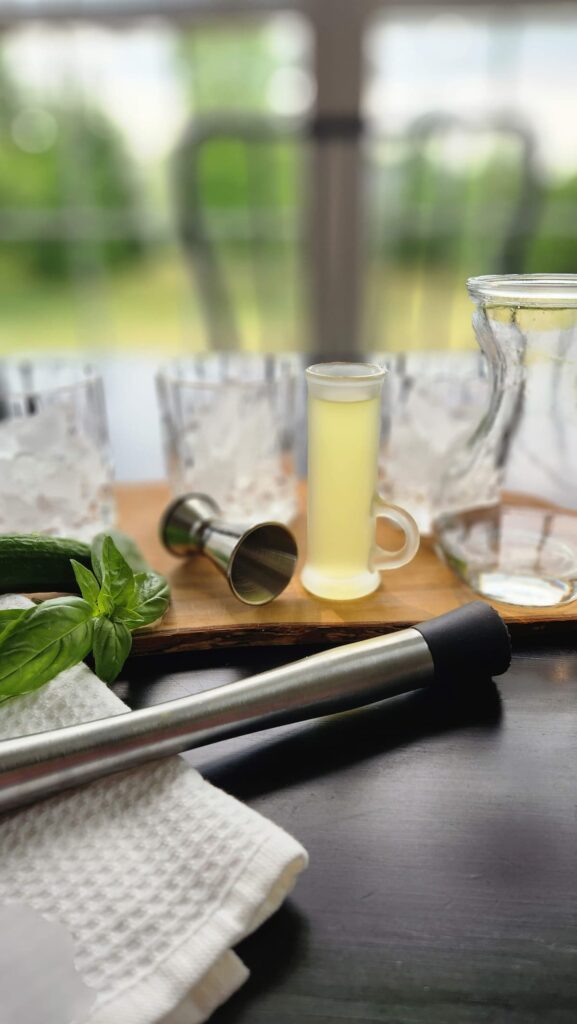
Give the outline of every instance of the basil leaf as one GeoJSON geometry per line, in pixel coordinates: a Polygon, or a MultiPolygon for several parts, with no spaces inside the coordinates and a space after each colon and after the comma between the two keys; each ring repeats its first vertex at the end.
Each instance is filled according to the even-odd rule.
{"type": "Polygon", "coordinates": [[[112,528],[106,533],[99,534],[94,539],[92,545],[92,555],[94,559],[95,552],[99,558],[101,558],[102,546],[106,536],[110,536],[118,550],[124,558],[134,573],[150,572],[151,569],[141,552],[133,538],[119,530],[112,528]]]}
{"type": "Polygon", "coordinates": [[[33,607],[25,608],[6,609],[0,611],[0,646],[14,630],[18,623],[25,615],[28,615],[33,609],[33,607]]]}
{"type": "Polygon", "coordinates": [[[66,669],[82,661],[92,648],[93,628],[92,608],[80,597],[64,597],[48,600],[28,610],[29,614],[21,618],[12,632],[2,643],[0,650],[0,700],[37,689],[66,669]]]}
{"type": "Polygon", "coordinates": [[[74,559],[70,559],[72,568],[82,596],[91,606],[93,611],[97,611],[100,588],[98,581],[95,576],[90,570],[74,559]]]}
{"type": "Polygon", "coordinates": [[[93,571],[99,583],[102,584],[104,571],[103,568],[103,556],[102,554],[104,541],[106,538],[107,534],[101,533],[95,537],[91,545],[91,561],[93,571]]]}
{"type": "Polygon", "coordinates": [[[120,622],[112,621],[104,616],[96,620],[94,628],[94,644],[93,649],[96,673],[101,680],[110,683],[115,680],[124,664],[132,646],[132,636],[127,626],[120,622]]]}
{"type": "Polygon", "coordinates": [[[170,591],[167,581],[160,575],[149,570],[146,563],[137,546],[129,536],[114,530],[112,534],[100,534],[93,541],[91,552],[94,571],[102,584],[98,602],[98,612],[117,622],[122,622],[130,629],[136,629],[156,621],[166,612],[170,599],[170,591]],[[130,570],[137,571],[135,575],[129,576],[130,570]],[[144,566],[148,571],[139,571],[144,566]]]}
{"type": "Polygon", "coordinates": [[[146,625],[144,618],[139,615],[135,610],[128,608],[119,608],[114,611],[113,617],[113,621],[124,623],[128,629],[132,631],[146,625]]]}
{"type": "Polygon", "coordinates": [[[139,573],[134,577],[135,587],[134,596],[126,608],[115,610],[114,619],[123,621],[131,630],[153,623],[163,616],[168,607],[170,599],[170,591],[166,579],[157,573],[139,573]]]}
{"type": "Polygon", "coordinates": [[[115,545],[111,537],[107,535],[103,541],[99,565],[102,573],[99,601],[100,610],[106,614],[110,614],[118,607],[125,607],[130,605],[135,591],[135,577],[130,567],[115,545]]]}

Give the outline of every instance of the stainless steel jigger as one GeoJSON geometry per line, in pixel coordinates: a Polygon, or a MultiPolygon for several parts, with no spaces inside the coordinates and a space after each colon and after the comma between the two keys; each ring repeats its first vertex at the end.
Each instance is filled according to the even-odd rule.
{"type": "Polygon", "coordinates": [[[291,531],[281,523],[266,522],[249,525],[236,525],[221,519],[221,509],[211,497],[198,493],[191,493],[178,498],[166,509],[161,523],[160,532],[162,542],[171,553],[183,557],[203,553],[226,576],[232,593],[241,601],[249,605],[258,606],[270,602],[283,591],[293,576],[298,556],[297,544],[291,531]]]}

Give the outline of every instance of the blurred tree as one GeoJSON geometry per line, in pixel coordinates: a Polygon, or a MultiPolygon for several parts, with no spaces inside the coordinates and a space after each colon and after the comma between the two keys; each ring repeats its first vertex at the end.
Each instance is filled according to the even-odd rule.
{"type": "Polygon", "coordinates": [[[266,24],[243,21],[214,26],[182,34],[180,42],[181,69],[184,81],[188,83],[190,96],[196,113],[244,111],[248,112],[263,112],[267,110],[267,88],[272,74],[278,66],[278,58],[271,48],[266,24]]]}
{"type": "Polygon", "coordinates": [[[0,218],[4,217],[21,238],[10,243],[10,260],[40,276],[59,278],[76,265],[82,270],[89,264],[118,264],[135,258],[143,249],[137,231],[138,218],[137,192],[129,161],[118,132],[102,112],[86,109],[71,98],[66,106],[40,106],[23,95],[0,62],[0,218]],[[109,238],[100,229],[98,213],[102,209],[109,215],[120,214],[118,225],[109,238]],[[40,226],[36,238],[34,228],[19,230],[18,225],[26,227],[26,213],[36,213],[36,220],[29,222],[40,226]],[[127,222],[135,225],[126,230],[127,222]]]}
{"type": "Polygon", "coordinates": [[[214,122],[215,137],[203,145],[199,185],[203,207],[209,210],[236,210],[249,216],[253,210],[298,209],[300,205],[298,168],[302,157],[297,138],[280,140],[271,131],[270,142],[266,136],[267,119],[273,117],[268,98],[269,86],[273,76],[290,58],[279,57],[272,44],[267,22],[239,21],[182,34],[179,49],[181,73],[190,97],[194,121],[209,125],[214,122]],[[238,124],[238,136],[218,133],[223,119],[238,124]],[[251,129],[259,119],[262,114],[263,133],[260,138],[252,138],[251,129]]]}
{"type": "Polygon", "coordinates": [[[540,225],[529,250],[527,271],[533,273],[577,273],[577,174],[547,187],[544,198],[540,225]]]}
{"type": "Polygon", "coordinates": [[[278,139],[246,141],[232,137],[216,137],[205,144],[201,157],[199,171],[199,184],[203,205],[221,210],[275,210],[296,208],[298,203],[297,182],[298,147],[295,141],[278,139]]]}
{"type": "Polygon", "coordinates": [[[380,188],[389,198],[384,203],[384,221],[380,229],[382,255],[396,263],[406,266],[435,267],[461,270],[467,274],[481,273],[488,267],[499,269],[503,247],[512,223],[522,183],[519,165],[504,146],[486,159],[462,170],[431,152],[416,150],[387,168],[389,184],[380,188]]]}

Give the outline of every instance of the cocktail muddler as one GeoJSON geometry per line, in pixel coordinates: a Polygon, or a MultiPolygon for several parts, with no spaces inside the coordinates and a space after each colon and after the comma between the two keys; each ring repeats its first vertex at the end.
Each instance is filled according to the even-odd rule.
{"type": "Polygon", "coordinates": [[[11,809],[77,785],[163,757],[234,736],[367,705],[401,693],[426,687],[449,678],[466,681],[473,676],[489,678],[505,672],[511,660],[508,630],[497,612],[483,602],[473,602],[455,611],[399,632],[341,646],[241,681],[131,713],[2,742],[0,746],[0,811],[11,809]]]}
{"type": "Polygon", "coordinates": [[[227,577],[232,593],[244,603],[257,606],[270,602],[285,589],[295,570],[298,554],[297,545],[293,535],[287,527],[278,522],[264,522],[251,525],[235,525],[222,519],[220,508],[212,498],[204,494],[192,493],[177,498],[165,511],[160,528],[161,539],[170,552],[181,557],[202,553],[227,577]]]}

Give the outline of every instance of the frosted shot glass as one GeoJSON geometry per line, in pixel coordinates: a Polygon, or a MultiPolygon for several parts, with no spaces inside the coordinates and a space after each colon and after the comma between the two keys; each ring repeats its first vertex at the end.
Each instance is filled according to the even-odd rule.
{"type": "Polygon", "coordinates": [[[381,571],[400,567],[411,561],[419,548],[419,530],[412,516],[404,510],[387,502],[377,491],[377,479],[380,436],[380,412],[382,385],[386,370],[374,364],[336,362],[310,366],[306,372],[308,391],[308,485],[307,556],[301,579],[305,588],[316,596],[333,600],[348,600],[362,597],[379,588],[381,571]],[[377,546],[375,536],[377,518],[385,518],[404,531],[404,542],[398,550],[388,551],[377,546]]]}

